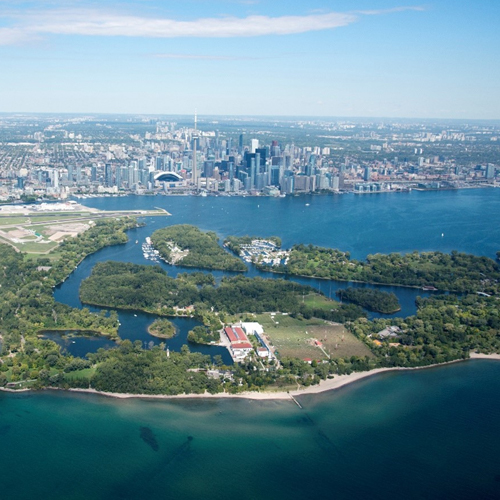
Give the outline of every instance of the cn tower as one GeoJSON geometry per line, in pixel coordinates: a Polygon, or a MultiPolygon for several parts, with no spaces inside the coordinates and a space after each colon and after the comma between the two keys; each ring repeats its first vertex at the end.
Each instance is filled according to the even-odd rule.
{"type": "Polygon", "coordinates": [[[196,190],[197,188],[197,138],[198,140],[197,131],[197,113],[195,109],[194,123],[193,146],[193,154],[192,177],[192,182],[194,185],[196,190]]]}

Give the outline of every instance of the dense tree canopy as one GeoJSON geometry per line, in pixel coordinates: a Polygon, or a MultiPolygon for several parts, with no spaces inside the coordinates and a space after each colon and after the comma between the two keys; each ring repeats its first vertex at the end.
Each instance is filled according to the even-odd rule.
{"type": "Polygon", "coordinates": [[[395,313],[401,309],[397,296],[393,293],[389,293],[370,288],[354,288],[350,287],[346,289],[341,289],[336,292],[336,295],[343,300],[347,300],[364,308],[370,310],[387,314],[395,313]]]}
{"type": "Polygon", "coordinates": [[[339,280],[356,281],[371,283],[403,285],[418,287],[431,286],[441,290],[460,292],[481,292],[491,294],[498,294],[500,278],[500,266],[494,261],[486,257],[476,256],[454,251],[449,254],[438,252],[414,252],[402,255],[398,253],[368,255],[366,261],[351,260],[348,252],[302,244],[293,247],[287,264],[270,270],[291,274],[339,280]]]}
{"type": "Polygon", "coordinates": [[[242,261],[225,251],[218,243],[217,235],[213,232],[202,232],[197,227],[185,224],[171,226],[157,230],[151,235],[151,239],[154,246],[159,252],[161,257],[172,263],[172,246],[174,245],[182,250],[188,250],[187,254],[175,263],[181,266],[230,271],[246,271],[247,267],[242,261]]]}
{"type": "Polygon", "coordinates": [[[115,219],[98,220],[92,228],[74,238],[66,240],[57,251],[58,258],[41,258],[37,260],[29,260],[9,246],[1,244],[0,261],[0,334],[2,338],[2,357],[0,361],[0,383],[10,381],[14,382],[30,379],[52,383],[58,379],[56,373],[65,371],[68,366],[72,367],[71,372],[78,363],[72,356],[62,355],[59,347],[53,342],[39,337],[46,330],[77,330],[117,336],[118,318],[116,312],[107,313],[103,311],[98,314],[92,313],[86,308],[76,309],[55,301],[53,297],[53,287],[68,276],[85,256],[108,245],[122,243],[128,240],[124,231],[138,224],[134,219],[124,218],[119,220],[115,219]]]}
{"type": "Polygon", "coordinates": [[[175,308],[184,308],[194,305],[196,310],[211,309],[218,312],[233,314],[247,312],[260,313],[268,311],[278,311],[319,317],[336,321],[356,318],[365,315],[359,307],[351,305],[341,306],[332,300],[332,311],[312,309],[301,303],[302,294],[316,293],[310,287],[279,279],[248,278],[244,276],[224,277],[218,286],[209,285],[197,286],[183,275],[175,279],[170,277],[158,266],[146,266],[117,262],[102,262],[95,266],[90,277],[83,281],[80,290],[80,297],[83,303],[108,307],[140,309],[153,313],[165,315],[175,315],[175,308]]]}

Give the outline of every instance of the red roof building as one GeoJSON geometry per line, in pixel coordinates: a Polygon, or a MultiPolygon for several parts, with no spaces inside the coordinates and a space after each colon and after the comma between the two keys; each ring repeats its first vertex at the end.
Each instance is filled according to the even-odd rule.
{"type": "Polygon", "coordinates": [[[234,343],[230,346],[234,349],[248,349],[252,350],[253,348],[250,342],[239,342],[238,343],[234,343]]]}
{"type": "Polygon", "coordinates": [[[237,336],[239,340],[240,341],[244,342],[248,342],[248,338],[244,332],[240,327],[233,327],[233,330],[237,336]]]}
{"type": "Polygon", "coordinates": [[[236,342],[238,342],[238,339],[234,333],[232,328],[228,327],[227,326],[224,330],[226,335],[231,343],[236,342]]]}
{"type": "Polygon", "coordinates": [[[226,327],[224,330],[226,335],[231,343],[240,342],[249,342],[248,338],[241,328],[237,327],[226,327]]]}

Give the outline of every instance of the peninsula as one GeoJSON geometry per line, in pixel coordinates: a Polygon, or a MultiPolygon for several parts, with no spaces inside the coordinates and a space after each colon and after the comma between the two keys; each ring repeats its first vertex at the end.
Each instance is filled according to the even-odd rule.
{"type": "MultiPolygon", "coordinates": [[[[472,255],[454,251],[449,254],[438,252],[413,252],[404,254],[394,253],[387,255],[380,254],[368,255],[365,261],[351,259],[349,252],[334,249],[302,244],[295,245],[289,250],[263,248],[257,244],[252,246],[251,260],[259,269],[287,275],[386,285],[393,285],[462,293],[479,293],[487,295],[499,294],[500,268],[499,263],[487,257],[472,255]]],[[[247,253],[247,249],[242,245],[246,238],[227,237],[225,243],[228,247],[243,258],[247,253]]],[[[262,238],[253,240],[259,242],[266,240],[262,238]]]]}

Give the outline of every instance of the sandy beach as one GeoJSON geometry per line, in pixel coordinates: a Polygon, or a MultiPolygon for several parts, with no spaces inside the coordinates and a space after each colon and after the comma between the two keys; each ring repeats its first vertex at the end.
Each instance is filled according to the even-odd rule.
{"type": "MultiPolygon", "coordinates": [[[[135,398],[156,399],[218,398],[234,398],[258,400],[290,400],[294,397],[310,394],[316,394],[337,389],[355,382],[381,373],[395,371],[418,370],[437,367],[459,362],[468,361],[468,359],[464,360],[457,360],[446,363],[439,364],[420,367],[404,368],[400,367],[392,368],[382,368],[361,372],[355,372],[348,375],[337,375],[332,379],[322,380],[319,384],[301,389],[287,392],[245,392],[237,394],[222,393],[212,394],[208,393],[200,394],[160,395],[151,395],[101,392],[93,389],[69,389],[69,391],[90,393],[103,395],[121,399],[135,398]]],[[[492,354],[470,353],[470,359],[485,359],[500,360],[500,354],[492,354]]]]}
{"type": "MultiPolygon", "coordinates": [[[[222,393],[212,394],[208,393],[200,394],[156,395],[121,393],[104,392],[93,389],[73,388],[66,390],[73,392],[94,394],[121,399],[139,398],[144,399],[187,399],[210,398],[233,398],[259,400],[293,400],[293,398],[309,394],[317,394],[337,389],[360,380],[385,372],[397,371],[418,370],[437,367],[455,363],[467,361],[470,359],[481,359],[500,360],[500,354],[493,354],[471,353],[469,359],[461,360],[456,360],[446,363],[432,365],[420,367],[402,368],[403,367],[387,368],[382,368],[361,372],[355,372],[348,375],[337,375],[332,379],[322,380],[319,384],[287,392],[274,392],[270,391],[256,392],[244,392],[237,394],[222,393]]],[[[16,393],[30,391],[30,389],[23,389],[19,390],[7,388],[0,388],[1,391],[16,393]]],[[[46,388],[49,390],[65,390],[57,388],[46,388]]]]}
{"type": "Polygon", "coordinates": [[[491,359],[500,360],[500,354],[489,354],[475,353],[471,353],[470,355],[470,359],[491,359]]]}

